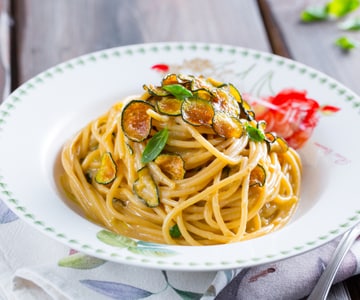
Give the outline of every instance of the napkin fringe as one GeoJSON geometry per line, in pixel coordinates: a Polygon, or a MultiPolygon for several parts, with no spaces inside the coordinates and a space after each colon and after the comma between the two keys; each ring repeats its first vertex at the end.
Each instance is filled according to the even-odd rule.
{"type": "MultiPolygon", "coordinates": [[[[48,300],[71,300],[71,298],[65,294],[61,288],[62,285],[56,285],[52,284],[55,282],[59,283],[63,281],[62,279],[50,272],[46,274],[39,274],[28,269],[23,268],[17,270],[14,275],[12,282],[12,288],[13,292],[19,296],[22,294],[26,295],[26,299],[30,300],[36,300],[41,299],[48,300]]],[[[18,297],[20,299],[24,298],[18,297]]]]}

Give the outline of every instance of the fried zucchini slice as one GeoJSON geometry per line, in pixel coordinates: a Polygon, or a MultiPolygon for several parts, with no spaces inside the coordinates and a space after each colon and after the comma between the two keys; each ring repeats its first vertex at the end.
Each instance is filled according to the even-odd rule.
{"type": "Polygon", "coordinates": [[[231,95],[235,98],[237,102],[242,103],[244,101],[239,91],[238,90],[233,84],[229,83],[229,91],[231,95]]]}
{"type": "Polygon", "coordinates": [[[125,106],[122,112],[121,121],[121,126],[124,133],[129,139],[136,142],[140,142],[146,139],[150,133],[152,124],[152,118],[147,114],[147,110],[155,108],[149,103],[142,100],[132,100],[125,106]]]}
{"type": "Polygon", "coordinates": [[[264,168],[264,167],[259,164],[257,164],[257,166],[251,171],[250,176],[250,180],[249,185],[250,187],[257,186],[262,187],[265,185],[266,179],[266,172],[264,168]]]}
{"type": "Polygon", "coordinates": [[[196,98],[191,98],[183,101],[181,109],[181,114],[184,121],[194,126],[208,125],[212,125],[212,120],[214,116],[214,108],[210,102],[202,99],[196,98]]]}
{"type": "Polygon", "coordinates": [[[158,187],[151,175],[149,168],[146,166],[137,171],[138,179],[134,182],[133,186],[133,190],[137,197],[143,201],[149,207],[156,207],[160,204],[160,200],[158,187]]]}
{"type": "Polygon", "coordinates": [[[148,85],[143,85],[144,90],[148,92],[151,96],[155,96],[164,97],[168,96],[170,93],[160,87],[150,84],[148,85]]]}
{"type": "Polygon", "coordinates": [[[97,183],[104,184],[108,184],[114,181],[116,177],[117,171],[117,166],[115,162],[112,157],[111,153],[109,152],[104,152],[101,158],[101,163],[100,167],[95,176],[95,180],[97,183]]]}
{"type": "Polygon", "coordinates": [[[177,74],[171,73],[173,74],[169,74],[162,79],[161,85],[163,86],[167,85],[178,84],[179,82],[177,74]]]}
{"type": "Polygon", "coordinates": [[[170,97],[164,97],[160,99],[159,99],[156,104],[159,112],[166,115],[175,116],[181,115],[181,110],[182,100],[170,97]]]}
{"type": "Polygon", "coordinates": [[[217,111],[214,116],[212,126],[215,132],[220,136],[226,138],[240,138],[243,134],[244,130],[244,126],[242,122],[238,118],[231,116],[224,112],[218,111],[217,111]]]}
{"type": "Polygon", "coordinates": [[[184,161],[180,155],[176,154],[160,154],[155,160],[155,162],[166,175],[171,179],[176,180],[180,180],[184,178],[185,172],[185,166],[184,161]]]}
{"type": "Polygon", "coordinates": [[[270,152],[280,153],[284,153],[288,151],[289,150],[289,146],[288,144],[282,137],[276,136],[275,140],[270,145],[270,152]]]}

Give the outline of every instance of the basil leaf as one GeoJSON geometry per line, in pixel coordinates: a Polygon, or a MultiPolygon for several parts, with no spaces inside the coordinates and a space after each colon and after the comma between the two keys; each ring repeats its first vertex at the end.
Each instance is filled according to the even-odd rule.
{"type": "Polygon", "coordinates": [[[339,28],[343,30],[350,30],[355,31],[360,30],[360,16],[356,16],[358,17],[351,18],[339,24],[339,28]]]}
{"type": "Polygon", "coordinates": [[[328,14],[337,18],[343,17],[344,16],[358,8],[360,5],[360,0],[332,0],[326,4],[326,10],[328,14]]]}
{"type": "Polygon", "coordinates": [[[266,137],[264,133],[259,129],[250,125],[247,123],[245,126],[247,133],[250,139],[257,142],[261,142],[265,140],[266,137]]]}
{"type": "Polygon", "coordinates": [[[353,40],[348,37],[344,36],[342,36],[335,41],[335,45],[336,45],[342,49],[345,50],[349,50],[353,49],[357,47],[357,42],[353,40]]]}
{"type": "Polygon", "coordinates": [[[309,6],[305,10],[301,12],[300,19],[304,22],[310,22],[327,20],[331,17],[336,18],[340,18],[344,16],[357,9],[360,5],[360,0],[331,0],[324,5],[309,6]]]}
{"type": "Polygon", "coordinates": [[[169,136],[168,130],[169,129],[165,128],[155,134],[149,141],[145,147],[145,148],[142,154],[141,161],[144,164],[149,162],[155,159],[161,152],[165,146],[169,136]]]}
{"type": "Polygon", "coordinates": [[[179,228],[177,224],[173,225],[169,230],[170,236],[173,238],[177,238],[181,237],[181,233],[179,228]]]}
{"type": "Polygon", "coordinates": [[[170,93],[178,99],[183,100],[187,98],[192,97],[192,92],[180,84],[172,84],[170,85],[166,85],[162,86],[163,89],[170,93]]]}
{"type": "Polygon", "coordinates": [[[322,21],[327,19],[328,18],[328,14],[325,6],[311,6],[302,11],[300,17],[300,18],[303,22],[307,22],[322,21]]]}

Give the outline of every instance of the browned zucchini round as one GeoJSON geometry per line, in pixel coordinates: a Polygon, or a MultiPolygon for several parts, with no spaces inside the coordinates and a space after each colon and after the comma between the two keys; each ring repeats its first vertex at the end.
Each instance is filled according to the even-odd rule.
{"type": "Polygon", "coordinates": [[[138,176],[138,179],[134,182],[133,186],[133,190],[136,195],[149,207],[156,207],[159,205],[160,201],[158,188],[156,184],[151,175],[149,168],[146,166],[142,168],[137,172],[138,176]]]}
{"type": "Polygon", "coordinates": [[[145,140],[148,136],[151,130],[152,121],[151,117],[147,113],[147,109],[154,109],[154,107],[148,102],[141,100],[132,100],[125,106],[122,112],[121,121],[121,125],[125,135],[131,140],[138,142],[145,140]]]}
{"type": "Polygon", "coordinates": [[[214,108],[210,102],[202,99],[196,98],[190,98],[192,99],[187,99],[182,102],[181,112],[183,120],[188,123],[195,126],[208,125],[212,125],[212,120],[214,116],[214,108]]]}
{"type": "Polygon", "coordinates": [[[213,101],[214,108],[217,110],[225,112],[230,115],[234,116],[235,117],[239,117],[240,115],[240,109],[239,104],[234,97],[232,97],[226,89],[217,89],[216,93],[216,97],[213,101]]]}
{"type": "Polygon", "coordinates": [[[160,99],[156,103],[158,111],[163,114],[173,116],[181,115],[181,110],[182,100],[171,97],[164,97],[160,99]]]}
{"type": "Polygon", "coordinates": [[[237,118],[220,111],[217,111],[214,116],[213,121],[213,125],[212,125],[215,132],[222,137],[229,138],[239,138],[243,135],[244,129],[244,127],[241,121],[237,118]]]}
{"type": "Polygon", "coordinates": [[[272,143],[270,149],[271,152],[282,153],[284,153],[288,151],[289,147],[288,143],[282,138],[277,136],[275,140],[276,141],[272,143]]]}
{"type": "Polygon", "coordinates": [[[148,92],[151,96],[154,96],[165,97],[169,95],[169,92],[166,91],[160,87],[150,84],[148,85],[143,85],[144,90],[148,92]]]}
{"type": "Polygon", "coordinates": [[[240,117],[246,119],[250,121],[255,119],[255,114],[250,105],[243,99],[242,100],[240,104],[239,102],[240,110],[241,108],[240,117]]]}
{"type": "Polygon", "coordinates": [[[239,91],[238,90],[233,84],[229,83],[229,91],[232,96],[238,101],[236,102],[242,103],[243,101],[242,97],[239,91]]]}
{"type": "Polygon", "coordinates": [[[264,186],[264,185],[266,181],[266,172],[264,168],[264,167],[259,164],[257,164],[257,166],[251,171],[250,176],[250,181],[249,185],[250,187],[254,186],[258,186],[260,187],[264,186]]]}
{"type": "Polygon", "coordinates": [[[174,180],[179,180],[183,179],[185,174],[185,170],[184,161],[180,155],[176,154],[160,154],[155,160],[155,162],[166,175],[170,178],[174,180]]]}
{"type": "Polygon", "coordinates": [[[163,86],[168,85],[180,83],[179,82],[177,74],[169,74],[165,76],[162,80],[162,81],[161,85],[163,86]]]}
{"type": "Polygon", "coordinates": [[[207,78],[207,81],[212,85],[215,87],[219,87],[223,85],[224,83],[217,80],[211,77],[207,78]]]}
{"type": "Polygon", "coordinates": [[[117,166],[112,157],[111,153],[110,152],[106,152],[102,155],[101,159],[101,163],[100,167],[95,176],[95,180],[97,183],[104,184],[108,184],[114,181],[116,177],[117,171],[117,166]]]}
{"type": "Polygon", "coordinates": [[[192,92],[195,98],[197,98],[205,100],[210,101],[214,98],[214,95],[208,89],[202,88],[192,92]]]}

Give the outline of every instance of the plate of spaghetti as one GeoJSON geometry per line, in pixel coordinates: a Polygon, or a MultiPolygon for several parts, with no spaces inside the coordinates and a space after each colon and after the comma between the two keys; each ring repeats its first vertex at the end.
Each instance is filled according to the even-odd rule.
{"type": "Polygon", "coordinates": [[[360,159],[347,133],[350,127],[360,126],[359,112],[360,98],[340,83],[324,74],[300,63],[268,53],[227,45],[173,42],[124,46],[88,54],[57,65],[36,76],[15,90],[1,105],[0,130],[0,186],[4,203],[31,226],[78,251],[106,260],[152,268],[175,270],[216,270],[250,266],[279,260],[311,250],[335,238],[356,224],[360,219],[359,193],[356,182],[360,159]],[[25,128],[31,129],[31,134],[24,134],[25,128]]]}

